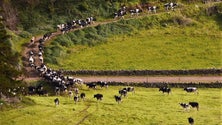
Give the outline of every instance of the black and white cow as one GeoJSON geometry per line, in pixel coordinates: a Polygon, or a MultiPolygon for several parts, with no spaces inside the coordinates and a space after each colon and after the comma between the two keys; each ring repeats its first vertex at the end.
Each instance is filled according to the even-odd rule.
{"type": "Polygon", "coordinates": [[[80,97],[84,102],[86,95],[85,93],[81,93],[80,96],[80,97]]]}
{"type": "Polygon", "coordinates": [[[114,19],[120,18],[124,19],[124,15],[128,14],[127,13],[127,9],[125,5],[121,6],[121,7],[118,11],[114,13],[114,19]]]}
{"type": "Polygon", "coordinates": [[[88,83],[85,85],[89,87],[87,88],[91,88],[96,89],[96,84],[94,83],[88,83]]]}
{"type": "Polygon", "coordinates": [[[186,110],[189,109],[189,104],[185,103],[179,103],[181,107],[182,107],[186,110]]]}
{"type": "Polygon", "coordinates": [[[185,90],[185,91],[189,93],[193,92],[194,93],[198,94],[198,91],[196,87],[187,87],[183,89],[185,90]]]}
{"type": "Polygon", "coordinates": [[[79,97],[76,95],[75,94],[74,99],[75,104],[79,101],[79,97]]]}
{"type": "Polygon", "coordinates": [[[167,87],[163,87],[159,88],[159,91],[162,91],[164,93],[168,93],[168,95],[171,91],[171,89],[167,87]]]}
{"type": "Polygon", "coordinates": [[[79,94],[79,89],[78,88],[74,88],[74,92],[76,96],[77,95],[79,94]]]}
{"type": "Polygon", "coordinates": [[[140,12],[141,14],[142,10],[137,8],[135,9],[130,9],[129,11],[131,15],[131,17],[134,15],[138,16],[140,12]]]}
{"type": "Polygon", "coordinates": [[[197,102],[189,102],[189,105],[193,108],[197,108],[197,112],[199,109],[199,103],[197,102]]]}
{"type": "Polygon", "coordinates": [[[191,117],[188,118],[188,122],[190,125],[194,125],[194,119],[191,117]]]}
{"type": "Polygon", "coordinates": [[[176,3],[171,2],[169,3],[164,4],[165,9],[168,11],[169,9],[174,10],[174,8],[178,6],[178,4],[176,3]]]}
{"type": "Polygon", "coordinates": [[[120,96],[115,95],[114,97],[116,101],[117,103],[118,101],[118,105],[122,100],[122,97],[120,96]]]}
{"type": "Polygon", "coordinates": [[[103,99],[103,95],[101,94],[95,94],[94,97],[95,98],[98,100],[102,100],[103,99]]]}
{"type": "Polygon", "coordinates": [[[101,87],[101,88],[105,87],[108,88],[108,86],[107,82],[103,81],[97,81],[97,83],[95,83],[101,87]]]}
{"type": "Polygon", "coordinates": [[[120,10],[118,12],[114,13],[114,19],[120,18],[124,19],[124,15],[126,15],[126,11],[120,10]]]}
{"type": "Polygon", "coordinates": [[[136,93],[135,92],[135,91],[134,87],[127,87],[122,89],[125,90],[128,92],[136,93]]]}
{"type": "Polygon", "coordinates": [[[124,98],[127,94],[127,90],[123,89],[118,91],[120,92],[119,93],[121,97],[124,96],[124,98]]]}
{"type": "Polygon", "coordinates": [[[54,100],[55,106],[58,106],[59,104],[59,99],[57,98],[55,99],[54,100]]]}
{"type": "Polygon", "coordinates": [[[149,6],[148,8],[148,12],[151,13],[156,13],[158,8],[160,7],[154,6],[149,6]]]}

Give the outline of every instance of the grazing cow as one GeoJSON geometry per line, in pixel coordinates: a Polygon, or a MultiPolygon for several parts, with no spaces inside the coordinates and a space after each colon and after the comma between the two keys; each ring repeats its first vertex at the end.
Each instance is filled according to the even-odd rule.
{"type": "Polygon", "coordinates": [[[121,97],[124,96],[124,98],[127,94],[127,90],[121,89],[123,90],[119,90],[119,93],[121,97]]]}
{"type": "Polygon", "coordinates": [[[115,95],[114,97],[116,101],[117,103],[118,101],[118,105],[122,100],[121,96],[119,96],[115,95]]]}
{"type": "Polygon", "coordinates": [[[102,100],[103,99],[103,95],[101,94],[95,94],[94,97],[95,98],[98,100],[102,100]]]}
{"type": "Polygon", "coordinates": [[[78,96],[74,96],[74,100],[75,104],[79,101],[79,97],[78,96]]]}
{"type": "Polygon", "coordinates": [[[87,88],[92,88],[96,89],[96,84],[94,83],[89,83],[85,85],[89,87],[87,88]]]}
{"type": "Polygon", "coordinates": [[[85,95],[86,97],[85,93],[81,93],[80,96],[81,99],[84,100],[85,100],[85,95]]]}
{"type": "Polygon", "coordinates": [[[189,104],[183,103],[179,103],[181,107],[182,106],[186,111],[189,107],[189,104]]]}
{"type": "Polygon", "coordinates": [[[169,9],[174,10],[174,8],[178,6],[178,4],[176,3],[171,2],[169,3],[164,4],[165,9],[168,11],[169,9]]]}
{"type": "Polygon", "coordinates": [[[55,99],[54,100],[55,106],[59,105],[59,99],[57,98],[55,99]]]}
{"type": "Polygon", "coordinates": [[[190,118],[189,116],[188,121],[190,125],[194,125],[194,120],[191,116],[190,118]]]}
{"type": "Polygon", "coordinates": [[[122,89],[125,90],[128,92],[136,93],[135,92],[135,91],[134,87],[127,87],[122,89]]]}
{"type": "Polygon", "coordinates": [[[79,89],[78,88],[74,88],[74,92],[76,96],[77,95],[79,94],[79,89]]]}
{"type": "Polygon", "coordinates": [[[198,91],[196,87],[188,87],[184,88],[185,91],[189,93],[193,92],[198,94],[198,91]]]}
{"type": "Polygon", "coordinates": [[[199,103],[197,102],[189,102],[189,105],[193,108],[197,108],[197,112],[199,109],[199,103]]]}
{"type": "Polygon", "coordinates": [[[107,82],[102,81],[98,81],[97,84],[98,85],[102,88],[104,87],[108,88],[108,86],[107,82]]]}
{"type": "Polygon", "coordinates": [[[162,91],[164,94],[165,92],[169,94],[171,91],[171,89],[167,87],[162,87],[158,89],[160,90],[158,91],[162,91]]]}

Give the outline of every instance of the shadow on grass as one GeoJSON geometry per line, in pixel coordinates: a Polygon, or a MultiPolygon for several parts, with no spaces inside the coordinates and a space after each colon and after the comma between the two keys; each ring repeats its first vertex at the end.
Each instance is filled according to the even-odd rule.
{"type": "Polygon", "coordinates": [[[222,29],[222,13],[218,14],[215,18],[215,22],[216,21],[221,31],[222,29]]]}

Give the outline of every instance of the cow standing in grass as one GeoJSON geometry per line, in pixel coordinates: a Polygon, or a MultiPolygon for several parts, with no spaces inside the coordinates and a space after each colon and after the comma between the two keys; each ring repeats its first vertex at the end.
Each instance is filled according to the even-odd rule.
{"type": "Polygon", "coordinates": [[[194,119],[191,117],[188,118],[188,122],[190,125],[194,125],[194,119]]]}
{"type": "Polygon", "coordinates": [[[122,97],[120,96],[115,95],[114,97],[116,101],[117,103],[118,101],[118,105],[122,100],[122,97]]]}
{"type": "Polygon", "coordinates": [[[198,112],[199,108],[199,103],[197,102],[189,102],[189,104],[192,108],[196,108],[198,112]]]}
{"type": "Polygon", "coordinates": [[[134,95],[135,91],[134,87],[127,87],[122,89],[125,90],[128,92],[132,92],[134,95]]]}
{"type": "Polygon", "coordinates": [[[59,104],[59,99],[57,98],[55,99],[54,100],[55,106],[58,106],[59,104]]]}
{"type": "Polygon", "coordinates": [[[198,91],[196,87],[187,87],[183,89],[188,93],[193,93],[191,92],[198,94],[198,91]]]}
{"type": "Polygon", "coordinates": [[[84,101],[86,96],[85,93],[81,93],[80,96],[80,98],[84,101]]]}
{"type": "Polygon", "coordinates": [[[183,103],[179,103],[181,107],[182,106],[185,110],[189,109],[189,104],[183,103]]]}
{"type": "Polygon", "coordinates": [[[162,91],[164,93],[169,93],[167,94],[171,93],[171,89],[167,87],[163,87],[159,88],[159,91],[162,91]]]}
{"type": "Polygon", "coordinates": [[[79,97],[76,95],[75,94],[74,99],[75,104],[79,101],[79,97]]]}
{"type": "Polygon", "coordinates": [[[102,100],[103,99],[103,95],[101,94],[95,94],[94,97],[95,98],[98,100],[102,100]]]}
{"type": "Polygon", "coordinates": [[[123,89],[118,91],[120,92],[119,93],[121,97],[124,96],[124,98],[127,94],[127,90],[123,89]]]}

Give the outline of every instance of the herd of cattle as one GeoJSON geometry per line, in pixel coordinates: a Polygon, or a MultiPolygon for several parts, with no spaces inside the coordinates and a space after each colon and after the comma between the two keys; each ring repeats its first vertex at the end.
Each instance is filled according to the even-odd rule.
{"type": "MultiPolygon", "coordinates": [[[[43,55],[44,51],[44,45],[45,41],[51,37],[53,33],[47,33],[42,36],[38,41],[38,50],[34,49],[29,52],[29,64],[32,69],[36,70],[39,75],[46,81],[55,87],[54,93],[56,95],[67,95],[74,100],[75,104],[82,100],[84,101],[87,95],[83,92],[79,93],[79,88],[84,84],[90,89],[97,89],[97,86],[108,88],[108,82],[100,81],[92,83],[84,83],[82,79],[68,76],[64,76],[60,71],[53,70],[47,67],[44,63],[43,55]]],[[[144,9],[138,8],[130,8],[123,6],[114,14],[114,18],[123,18],[128,12],[132,15],[137,15],[145,9],[149,12],[156,13],[159,7],[155,6],[151,6],[150,4],[145,4],[141,7],[144,9]]],[[[75,28],[81,28],[94,23],[95,19],[94,17],[90,17],[83,20],[76,20],[70,21],[65,24],[60,24],[56,26],[63,34],[75,28]]],[[[39,96],[48,95],[47,90],[41,85],[36,86],[30,86],[27,88],[22,87],[18,89],[11,89],[8,91],[14,95],[19,91],[25,95],[33,95],[38,94],[39,96]]],[[[121,103],[124,97],[126,97],[129,92],[135,93],[134,87],[126,87],[118,91],[119,95],[114,95],[114,99],[117,103],[121,103]]],[[[186,103],[182,102],[178,104],[186,110],[187,110],[191,107],[199,110],[199,102],[190,102],[186,103]]],[[[179,4],[171,2],[163,5],[167,11],[175,9],[179,4]]],[[[196,87],[187,87],[183,89],[187,92],[193,92],[197,94],[199,93],[196,87]]],[[[167,87],[162,87],[158,90],[169,94],[171,93],[171,89],[167,87]]],[[[98,100],[102,100],[104,96],[100,93],[95,94],[91,96],[98,100]]],[[[55,98],[54,102],[57,107],[60,103],[59,98],[55,98]]],[[[34,37],[30,40],[30,45],[34,45],[36,41],[34,37]]],[[[193,118],[189,117],[188,120],[190,124],[193,124],[194,122],[193,118]]]]}
{"type": "MultiPolygon", "coordinates": [[[[121,7],[118,11],[114,13],[114,19],[119,18],[124,18],[124,14],[125,15],[128,13],[130,13],[131,17],[135,15],[138,16],[139,14],[140,13],[144,11],[146,11],[150,13],[156,13],[157,11],[160,7],[149,3],[146,3],[139,5],[135,7],[126,7],[125,5],[121,6],[121,7]]],[[[170,2],[168,3],[166,3],[162,6],[164,7],[166,11],[173,10],[177,7],[178,7],[178,3],[170,2]]]]}
{"type": "Polygon", "coordinates": [[[67,21],[67,23],[62,24],[58,24],[57,27],[57,29],[61,31],[63,34],[68,32],[73,29],[81,28],[85,27],[89,25],[91,25],[95,22],[93,21],[96,21],[96,18],[91,16],[92,17],[89,17],[85,19],[81,19],[69,21],[67,21]]]}

